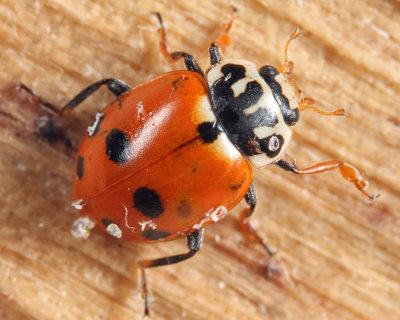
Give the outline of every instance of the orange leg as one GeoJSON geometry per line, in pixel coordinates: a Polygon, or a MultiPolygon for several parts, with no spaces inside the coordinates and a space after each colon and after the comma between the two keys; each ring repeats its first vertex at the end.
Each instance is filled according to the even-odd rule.
{"type": "Polygon", "coordinates": [[[232,6],[232,14],[230,20],[226,23],[223,24],[223,32],[216,42],[215,40],[209,47],[210,60],[211,60],[209,64],[214,65],[223,59],[223,55],[228,47],[230,46],[231,42],[230,35],[229,37],[229,32],[231,28],[238,11],[235,7],[232,6]]]}
{"type": "Polygon", "coordinates": [[[223,32],[216,42],[216,45],[220,47],[221,48],[223,52],[231,45],[231,41],[230,37],[229,32],[232,26],[234,20],[237,14],[237,10],[238,11],[235,7],[232,6],[232,14],[230,19],[228,22],[223,24],[223,32]]]}
{"type": "Polygon", "coordinates": [[[283,74],[288,75],[292,72],[293,68],[293,62],[288,60],[288,48],[291,42],[298,37],[301,33],[300,28],[297,26],[296,26],[286,43],[285,45],[284,52],[284,61],[281,67],[278,68],[278,71],[283,74]]]}
{"type": "Polygon", "coordinates": [[[356,188],[362,192],[367,198],[371,200],[375,200],[379,195],[375,195],[367,192],[368,182],[364,180],[358,170],[354,167],[340,160],[330,160],[322,162],[305,169],[298,169],[294,162],[288,162],[284,160],[279,160],[276,164],[285,170],[298,174],[312,174],[325,172],[334,170],[339,169],[343,177],[348,181],[354,184],[356,188]]]}
{"type": "Polygon", "coordinates": [[[160,13],[157,12],[153,13],[157,18],[159,22],[160,26],[158,30],[159,36],[160,34],[160,39],[159,44],[160,50],[164,57],[166,57],[168,60],[172,62],[177,60],[181,57],[179,56],[173,56],[168,42],[167,39],[166,32],[161,15],[160,13]]]}
{"type": "Polygon", "coordinates": [[[160,13],[156,12],[152,14],[154,14],[157,18],[160,26],[158,30],[159,36],[160,34],[160,39],[159,44],[160,50],[164,57],[166,57],[168,61],[173,62],[183,58],[187,70],[193,71],[198,73],[203,76],[203,72],[195,60],[193,56],[181,51],[172,52],[168,42],[166,32],[161,15],[160,13]]]}
{"type": "Polygon", "coordinates": [[[253,184],[252,184],[249,189],[245,196],[245,199],[249,206],[248,208],[243,210],[241,213],[240,217],[240,221],[245,230],[246,231],[253,236],[255,240],[263,246],[263,247],[268,253],[271,257],[274,253],[275,252],[271,250],[260,235],[255,227],[250,223],[249,219],[253,213],[254,212],[257,201],[257,199],[253,184]]]}

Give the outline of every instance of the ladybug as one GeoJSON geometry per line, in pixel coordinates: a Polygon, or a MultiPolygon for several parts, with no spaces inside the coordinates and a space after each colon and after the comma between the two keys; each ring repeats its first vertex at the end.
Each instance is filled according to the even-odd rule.
{"type": "Polygon", "coordinates": [[[210,66],[204,74],[192,55],[182,52],[171,52],[166,37],[166,33],[160,14],[155,14],[159,21],[160,47],[162,54],[171,61],[183,59],[187,70],[172,71],[134,88],[116,79],[104,79],[96,82],[85,89],[63,107],[61,111],[44,101],[29,89],[23,86],[46,106],[62,115],[67,114],[100,87],[105,85],[116,97],[116,101],[97,114],[94,122],[87,130],[76,157],[73,184],[73,206],[79,210],[82,217],[76,221],[73,231],[76,236],[87,238],[90,229],[96,226],[114,237],[139,242],[167,241],[187,237],[188,253],[140,262],[146,316],[149,312],[145,268],[173,264],[190,258],[200,249],[204,227],[221,219],[244,198],[249,207],[241,212],[241,221],[271,255],[272,252],[249,221],[257,202],[253,178],[253,167],[260,168],[276,165],[288,171],[298,174],[308,174],[328,171],[338,168],[346,180],[351,182],[366,196],[372,200],[376,197],[366,191],[367,183],[353,166],[338,160],[326,161],[305,169],[299,169],[292,158],[285,156],[292,134],[291,128],[299,119],[300,110],[309,109],[325,115],[343,115],[345,111],[324,112],[316,108],[310,98],[304,98],[290,75],[294,65],[287,57],[288,44],[299,35],[299,28],[295,29],[286,44],[284,52],[285,58],[282,67],[264,66],[260,68],[248,60],[223,59],[223,50],[230,44],[229,32],[236,13],[235,8],[230,21],[224,25],[222,36],[209,47],[210,66]]]}

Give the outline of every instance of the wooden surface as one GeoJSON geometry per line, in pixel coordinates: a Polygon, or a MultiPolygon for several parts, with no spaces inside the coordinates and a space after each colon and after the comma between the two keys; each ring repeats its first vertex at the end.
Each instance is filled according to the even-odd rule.
{"type": "MultiPolygon", "coordinates": [[[[345,118],[324,117],[312,112],[303,112],[289,150],[297,159],[297,164],[302,167],[330,158],[339,158],[357,166],[370,181],[370,191],[382,193],[377,203],[370,203],[336,172],[304,177],[296,176],[274,167],[254,172],[259,203],[253,219],[261,233],[278,253],[270,260],[260,246],[249,241],[237,225],[236,220],[241,205],[222,221],[207,228],[204,244],[198,255],[185,263],[148,271],[152,319],[374,319],[400,320],[400,166],[400,62],[399,58],[400,2],[394,0],[354,1],[231,1],[240,11],[232,30],[233,46],[229,57],[250,59],[259,65],[268,64],[278,66],[283,61],[283,45],[296,24],[302,28],[304,35],[291,46],[289,56],[295,62],[294,77],[307,96],[313,97],[321,108],[329,110],[344,106],[348,112],[345,118]]],[[[54,120],[74,146],[68,147],[62,139],[51,142],[38,138],[34,131],[36,122],[45,112],[24,93],[13,89],[20,80],[59,107],[85,86],[101,78],[116,77],[133,86],[169,70],[182,68],[182,63],[168,64],[159,53],[156,21],[150,12],[161,11],[167,26],[170,42],[174,49],[193,53],[204,69],[208,65],[207,49],[210,42],[218,37],[222,23],[230,14],[229,3],[214,1],[143,1],[1,0],[0,5],[0,314],[1,319],[141,319],[143,312],[136,261],[185,251],[185,240],[155,245],[146,245],[118,241],[96,230],[87,241],[73,239],[69,231],[77,212],[70,206],[73,157],[80,139],[96,112],[114,98],[104,88],[68,117],[54,120]]]]}

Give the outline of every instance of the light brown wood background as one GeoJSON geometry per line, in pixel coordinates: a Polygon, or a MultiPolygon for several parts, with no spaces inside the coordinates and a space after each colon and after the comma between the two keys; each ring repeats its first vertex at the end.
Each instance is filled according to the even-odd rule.
{"type": "Polygon", "coordinates": [[[240,10],[232,30],[233,46],[229,57],[250,59],[259,65],[268,64],[278,66],[283,61],[283,45],[296,24],[302,28],[303,36],[290,47],[290,58],[295,61],[294,77],[307,96],[313,97],[321,108],[329,110],[344,106],[348,112],[345,118],[325,117],[306,111],[297,126],[290,149],[301,168],[325,159],[339,158],[357,166],[370,181],[370,191],[382,193],[377,203],[370,203],[336,172],[304,177],[296,176],[274,167],[254,172],[259,203],[254,220],[270,245],[279,253],[271,260],[260,246],[249,241],[240,231],[235,218],[243,204],[222,221],[207,228],[203,247],[195,258],[180,264],[148,271],[152,319],[374,319],[400,320],[400,172],[399,168],[400,154],[400,2],[395,0],[317,1],[313,0],[281,1],[199,1],[1,0],[0,8],[0,319],[141,319],[143,312],[136,261],[185,251],[185,240],[155,245],[146,245],[119,241],[95,230],[89,240],[80,241],[71,237],[69,230],[77,214],[70,206],[73,157],[80,139],[96,112],[114,98],[104,88],[68,117],[55,120],[73,144],[72,149],[59,140],[49,143],[34,134],[35,123],[44,111],[24,93],[14,90],[20,80],[59,107],[91,82],[106,77],[118,77],[133,86],[169,70],[182,68],[182,63],[168,64],[159,53],[156,21],[150,12],[159,11],[163,14],[172,48],[191,52],[206,69],[208,44],[218,37],[222,23],[230,14],[230,3],[240,10]]]}

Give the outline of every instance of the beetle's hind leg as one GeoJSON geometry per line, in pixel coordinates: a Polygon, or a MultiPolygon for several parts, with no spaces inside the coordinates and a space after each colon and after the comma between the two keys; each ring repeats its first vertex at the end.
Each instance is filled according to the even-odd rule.
{"type": "Polygon", "coordinates": [[[145,268],[151,268],[155,267],[168,265],[177,263],[188,259],[195,255],[200,249],[203,237],[203,229],[202,229],[191,234],[187,237],[187,243],[189,251],[188,253],[165,257],[149,260],[143,260],[139,262],[140,267],[141,271],[141,279],[142,295],[144,300],[145,306],[144,312],[146,316],[149,315],[148,293],[145,272],[145,268]]]}
{"type": "Polygon", "coordinates": [[[274,253],[274,251],[270,249],[263,239],[259,234],[255,227],[250,223],[249,219],[253,213],[255,209],[257,201],[255,190],[253,182],[250,187],[245,196],[245,199],[249,206],[247,209],[245,209],[241,212],[240,219],[241,222],[246,231],[252,235],[256,241],[262,245],[263,247],[268,253],[271,257],[274,253]]]}

